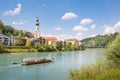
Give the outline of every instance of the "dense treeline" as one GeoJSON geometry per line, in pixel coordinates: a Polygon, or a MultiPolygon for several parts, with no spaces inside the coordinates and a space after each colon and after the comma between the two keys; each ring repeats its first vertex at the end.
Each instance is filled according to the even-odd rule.
{"type": "Polygon", "coordinates": [[[22,33],[22,36],[25,37],[29,37],[30,38],[34,36],[29,32],[20,30],[18,30],[9,25],[5,25],[2,23],[0,23],[0,34],[2,34],[6,35],[10,37],[12,36],[16,36],[16,37],[20,34],[22,33]]]}
{"type": "Polygon", "coordinates": [[[119,33],[117,31],[116,33],[107,35],[100,35],[93,37],[88,38],[81,40],[82,44],[84,44],[86,48],[87,47],[94,47],[92,48],[96,47],[94,48],[99,47],[99,48],[102,47],[107,47],[108,43],[112,42],[119,33]]]}

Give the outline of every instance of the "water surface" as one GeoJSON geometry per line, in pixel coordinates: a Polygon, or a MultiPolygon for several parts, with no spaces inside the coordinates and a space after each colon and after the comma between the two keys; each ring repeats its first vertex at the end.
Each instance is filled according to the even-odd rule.
{"type": "Polygon", "coordinates": [[[87,49],[84,51],[75,51],[59,52],[48,52],[32,53],[27,53],[5,54],[0,54],[0,80],[64,80],[66,78],[69,71],[69,70],[77,68],[80,68],[86,65],[92,64],[99,60],[105,59],[104,58],[104,49],[87,49]],[[16,62],[21,62],[22,59],[27,58],[35,58],[38,57],[51,57],[55,58],[55,61],[50,63],[40,64],[33,65],[27,66],[23,66],[20,64],[14,65],[11,63],[16,62]]]}

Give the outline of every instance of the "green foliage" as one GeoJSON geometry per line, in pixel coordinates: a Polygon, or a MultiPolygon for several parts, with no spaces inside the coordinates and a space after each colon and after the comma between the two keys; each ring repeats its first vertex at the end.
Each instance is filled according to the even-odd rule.
{"type": "Polygon", "coordinates": [[[85,50],[85,47],[82,43],[80,46],[80,50],[85,50]]]}
{"type": "Polygon", "coordinates": [[[38,49],[41,47],[40,43],[38,42],[35,43],[35,48],[38,49]]]}
{"type": "Polygon", "coordinates": [[[108,60],[110,60],[116,65],[120,66],[120,35],[118,35],[114,41],[110,44],[109,44],[106,54],[107,52],[106,56],[107,55],[108,60]]]}
{"type": "Polygon", "coordinates": [[[38,52],[37,49],[33,48],[29,49],[31,50],[25,49],[4,49],[8,52],[6,53],[15,53],[28,52],[38,52]]]}
{"type": "Polygon", "coordinates": [[[27,49],[27,47],[25,46],[4,46],[5,49],[27,49]]]}
{"type": "Polygon", "coordinates": [[[31,47],[31,41],[27,40],[26,45],[26,47],[31,47]]]}
{"type": "Polygon", "coordinates": [[[69,42],[67,42],[65,48],[65,50],[70,51],[72,50],[71,46],[73,45],[69,42]]]}
{"type": "Polygon", "coordinates": [[[107,71],[103,71],[105,72],[99,74],[96,78],[96,80],[120,80],[120,70],[118,69],[111,69],[107,71]]]}
{"type": "Polygon", "coordinates": [[[17,46],[22,46],[23,45],[22,36],[23,38],[22,34],[23,33],[19,33],[18,37],[17,46]]]}
{"type": "Polygon", "coordinates": [[[26,46],[28,49],[29,52],[31,48],[31,41],[27,40],[26,45],[26,46]]]}
{"type": "Polygon", "coordinates": [[[20,30],[16,30],[16,29],[9,25],[5,25],[2,23],[0,23],[0,34],[2,34],[6,35],[10,37],[12,36],[16,36],[16,38],[19,34],[20,33],[24,34],[23,35],[23,37],[27,37],[32,38],[34,36],[29,32],[20,30]]]}
{"type": "Polygon", "coordinates": [[[0,53],[6,52],[5,51],[3,47],[1,40],[0,43],[0,53]]]}
{"type": "Polygon", "coordinates": [[[60,51],[61,51],[63,46],[62,47],[62,42],[56,42],[56,48],[60,51]]]}
{"type": "Polygon", "coordinates": [[[114,68],[109,65],[109,64],[105,62],[106,63],[99,63],[95,65],[92,65],[84,67],[80,69],[71,70],[69,73],[67,80],[120,80],[120,70],[118,68],[114,68]]]}
{"type": "Polygon", "coordinates": [[[88,38],[81,40],[82,44],[86,46],[84,47],[99,47],[100,49],[100,47],[104,48],[102,47],[107,47],[108,43],[112,42],[119,33],[117,31],[116,33],[107,35],[100,35],[93,37],[88,38]]]}

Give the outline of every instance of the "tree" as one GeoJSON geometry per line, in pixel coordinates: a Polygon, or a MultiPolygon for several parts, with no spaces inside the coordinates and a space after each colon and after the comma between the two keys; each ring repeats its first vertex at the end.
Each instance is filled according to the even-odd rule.
{"type": "Polygon", "coordinates": [[[85,47],[82,43],[80,46],[80,50],[85,50],[85,47]]]}
{"type": "Polygon", "coordinates": [[[115,64],[119,66],[120,66],[120,34],[119,34],[114,41],[110,44],[109,45],[107,51],[107,58],[113,62],[115,64]]]}
{"type": "Polygon", "coordinates": [[[38,42],[35,43],[35,48],[38,49],[41,47],[40,43],[38,42]]]}
{"type": "Polygon", "coordinates": [[[22,37],[22,33],[19,33],[18,38],[17,44],[18,46],[22,46],[23,44],[22,37]]]}
{"type": "Polygon", "coordinates": [[[26,45],[26,47],[30,47],[31,45],[31,41],[29,40],[27,40],[26,45]]]}
{"type": "Polygon", "coordinates": [[[0,53],[3,53],[5,51],[3,47],[1,40],[0,42],[0,53]]]}
{"type": "Polygon", "coordinates": [[[62,42],[58,42],[60,41],[56,42],[56,46],[57,50],[61,51],[62,49],[62,42]]]}
{"type": "Polygon", "coordinates": [[[29,52],[31,48],[31,42],[32,41],[28,40],[27,39],[26,46],[28,49],[29,52]]]}
{"type": "Polygon", "coordinates": [[[65,49],[69,51],[73,50],[71,48],[72,44],[70,42],[66,42],[66,44],[65,49]]]}

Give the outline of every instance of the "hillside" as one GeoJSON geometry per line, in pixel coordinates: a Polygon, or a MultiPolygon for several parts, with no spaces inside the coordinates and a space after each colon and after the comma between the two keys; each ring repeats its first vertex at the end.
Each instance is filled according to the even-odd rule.
{"type": "Polygon", "coordinates": [[[2,34],[6,35],[10,37],[12,36],[16,36],[16,38],[19,34],[23,33],[22,34],[23,37],[27,37],[32,38],[33,37],[32,33],[28,32],[29,31],[18,30],[9,25],[4,25],[4,23],[0,22],[0,34],[2,34]]]}
{"type": "Polygon", "coordinates": [[[82,44],[86,45],[85,46],[85,47],[98,48],[107,47],[107,45],[115,39],[115,38],[119,33],[117,31],[116,33],[107,35],[96,35],[98,36],[88,38],[81,40],[82,44]]]}

